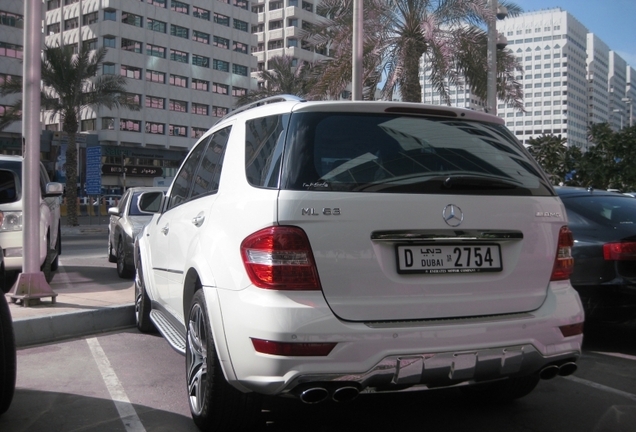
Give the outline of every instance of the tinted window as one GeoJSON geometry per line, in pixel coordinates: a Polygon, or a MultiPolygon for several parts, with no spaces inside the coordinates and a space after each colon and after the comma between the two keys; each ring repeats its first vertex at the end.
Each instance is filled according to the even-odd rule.
{"type": "MultiPolygon", "coordinates": [[[[140,196],[142,192],[135,192],[131,198],[130,206],[129,211],[129,215],[134,216],[138,215],[142,215],[145,213],[142,213],[139,209],[138,200],[139,202],[139,196],[140,196]]],[[[124,201],[123,198],[122,201],[124,201]]]]}
{"type": "Polygon", "coordinates": [[[285,129],[290,115],[275,115],[251,120],[246,122],[246,174],[248,182],[252,185],[258,187],[273,188],[277,188],[279,179],[281,158],[285,134],[285,129]]]}
{"type": "Polygon", "coordinates": [[[173,182],[168,202],[168,209],[172,208],[186,201],[189,197],[194,180],[194,176],[206,147],[209,138],[206,138],[195,146],[182,165],[178,173],[173,182]]]}
{"type": "Polygon", "coordinates": [[[231,127],[229,127],[216,132],[211,136],[201,162],[201,164],[196,174],[192,193],[192,197],[215,192],[218,190],[219,182],[224,154],[231,127]]]}
{"type": "Polygon", "coordinates": [[[7,170],[0,170],[0,204],[3,204],[15,202],[19,200],[18,187],[15,174],[11,171],[7,170]]]}
{"type": "Polygon", "coordinates": [[[590,196],[568,197],[563,197],[563,201],[567,209],[569,225],[573,227],[585,227],[590,225],[590,221],[601,224],[611,226],[634,226],[636,223],[636,199],[625,196],[602,196],[588,195],[590,196]]]}
{"type": "Polygon", "coordinates": [[[476,194],[485,195],[553,195],[552,190],[540,169],[520,143],[502,126],[468,121],[383,114],[317,113],[298,113],[292,115],[287,137],[283,188],[294,190],[308,190],[404,193],[476,194]]]}

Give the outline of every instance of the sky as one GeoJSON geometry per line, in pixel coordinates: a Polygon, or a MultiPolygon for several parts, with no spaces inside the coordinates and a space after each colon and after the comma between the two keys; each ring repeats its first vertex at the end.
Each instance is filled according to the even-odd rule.
{"type": "Polygon", "coordinates": [[[616,52],[631,66],[636,70],[636,0],[508,0],[520,6],[526,12],[530,12],[558,7],[568,12],[592,33],[596,34],[610,49],[616,52]]]}

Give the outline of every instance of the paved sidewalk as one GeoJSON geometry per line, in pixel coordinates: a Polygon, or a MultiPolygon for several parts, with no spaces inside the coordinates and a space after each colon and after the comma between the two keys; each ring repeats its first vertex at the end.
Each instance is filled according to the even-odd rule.
{"type": "MultiPolygon", "coordinates": [[[[62,254],[61,264],[50,285],[53,294],[57,294],[53,303],[53,295],[41,299],[40,304],[25,307],[18,303],[13,303],[11,298],[7,296],[13,321],[17,347],[22,347],[99,333],[134,326],[134,285],[132,280],[118,279],[113,265],[89,257],[72,263],[65,262],[62,254]]],[[[80,227],[71,227],[62,222],[62,237],[76,236],[88,233],[107,233],[107,223],[97,224],[97,218],[93,217],[93,226],[82,219],[80,227]]]]}

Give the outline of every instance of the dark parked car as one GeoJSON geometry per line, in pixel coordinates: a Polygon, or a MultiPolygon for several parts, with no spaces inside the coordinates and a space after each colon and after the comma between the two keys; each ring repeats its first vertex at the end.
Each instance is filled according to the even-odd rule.
{"type": "Polygon", "coordinates": [[[623,194],[583,188],[561,187],[555,189],[565,205],[570,227],[574,237],[573,255],[575,262],[571,280],[572,285],[579,293],[585,309],[587,319],[622,321],[636,318],[636,199],[623,194]]]}
{"type": "MultiPolygon", "coordinates": [[[[131,278],[134,274],[133,245],[137,233],[151,220],[152,213],[145,212],[140,210],[138,204],[139,195],[143,192],[150,191],[164,191],[168,188],[162,187],[134,187],[127,190],[116,207],[110,207],[108,210],[109,217],[108,258],[109,262],[116,262],[118,275],[122,278],[131,278]]],[[[161,201],[157,201],[157,209],[161,201]]]]}

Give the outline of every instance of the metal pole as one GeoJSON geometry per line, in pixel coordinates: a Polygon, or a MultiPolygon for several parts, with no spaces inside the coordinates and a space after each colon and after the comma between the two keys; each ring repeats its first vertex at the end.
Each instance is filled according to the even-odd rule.
{"type": "Polygon", "coordinates": [[[21,299],[24,306],[29,306],[32,300],[38,303],[41,297],[51,297],[54,304],[57,294],[53,292],[40,268],[40,238],[47,233],[40,233],[39,215],[40,201],[40,137],[41,133],[40,116],[41,107],[40,94],[41,67],[42,25],[42,0],[25,0],[24,14],[25,22],[24,28],[23,101],[22,111],[23,157],[22,175],[23,179],[23,256],[22,271],[14,285],[8,294],[15,300],[21,299]]]}
{"type": "Polygon", "coordinates": [[[496,53],[496,44],[497,36],[496,23],[497,19],[496,16],[498,4],[498,0],[489,0],[489,6],[492,16],[489,21],[488,26],[487,57],[488,66],[487,83],[487,104],[488,112],[496,115],[497,104],[496,83],[497,72],[496,53]]]}
{"type": "Polygon", "coordinates": [[[363,0],[354,0],[353,5],[353,23],[352,58],[352,100],[362,100],[362,78],[363,74],[362,68],[363,46],[363,0]]]}

